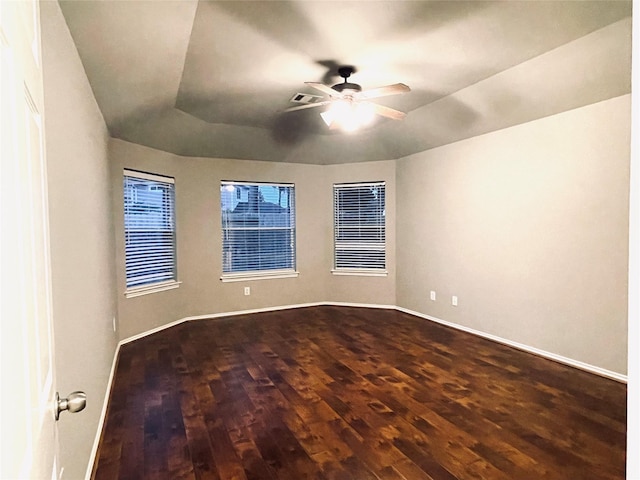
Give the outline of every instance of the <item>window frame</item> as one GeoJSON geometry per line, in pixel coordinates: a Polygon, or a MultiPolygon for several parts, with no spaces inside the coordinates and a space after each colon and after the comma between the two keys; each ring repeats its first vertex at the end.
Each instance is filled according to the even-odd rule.
{"type": "MultiPolygon", "coordinates": [[[[222,273],[219,279],[223,282],[234,282],[252,280],[274,279],[279,278],[294,278],[300,276],[297,267],[297,222],[295,208],[296,204],[295,195],[295,184],[287,182],[238,181],[236,180],[221,180],[220,184],[221,248],[221,267],[222,273]],[[225,271],[225,237],[230,228],[225,226],[224,208],[223,201],[223,190],[229,186],[260,187],[264,186],[271,187],[282,187],[291,188],[290,193],[289,220],[292,226],[282,228],[290,231],[291,247],[292,250],[291,257],[292,268],[278,268],[261,270],[225,271]]],[[[260,231],[260,228],[247,228],[245,230],[260,231]]]]}
{"type": "MultiPolygon", "coordinates": [[[[372,181],[368,182],[357,182],[333,183],[333,267],[331,271],[332,275],[366,276],[377,277],[383,277],[388,275],[387,264],[387,247],[386,224],[386,181],[372,181]],[[351,189],[365,188],[367,187],[382,187],[384,194],[384,203],[381,210],[383,219],[381,230],[383,240],[381,249],[371,248],[371,246],[380,242],[367,242],[359,238],[360,242],[353,242],[352,248],[358,245],[366,245],[373,251],[382,251],[384,267],[378,267],[372,266],[366,267],[340,266],[338,257],[339,243],[338,237],[340,228],[345,226],[340,221],[338,213],[339,205],[338,206],[339,192],[351,189]]],[[[349,242],[341,242],[348,245],[349,242]]]]}
{"type": "Polygon", "coordinates": [[[178,288],[181,283],[178,279],[177,256],[176,202],[175,197],[175,178],[167,176],[125,168],[123,171],[123,220],[125,271],[125,294],[126,298],[131,298],[167,290],[178,288]],[[130,277],[127,271],[127,248],[128,242],[127,237],[131,230],[127,224],[127,211],[126,188],[127,178],[131,178],[166,185],[171,185],[170,217],[172,226],[171,230],[165,230],[171,232],[172,256],[172,279],[166,279],[130,286],[130,277]]]}

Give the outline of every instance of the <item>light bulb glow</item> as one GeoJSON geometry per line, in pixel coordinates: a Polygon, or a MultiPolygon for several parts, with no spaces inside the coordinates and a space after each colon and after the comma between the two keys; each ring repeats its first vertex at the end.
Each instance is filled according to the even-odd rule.
{"type": "Polygon", "coordinates": [[[358,103],[351,100],[339,100],[332,103],[327,111],[321,113],[321,117],[328,126],[335,126],[346,132],[353,132],[372,123],[375,117],[375,107],[370,103],[366,102],[358,103]]]}
{"type": "Polygon", "coordinates": [[[359,103],[354,106],[356,112],[355,113],[361,126],[366,126],[372,123],[375,117],[375,109],[372,103],[364,102],[363,103],[359,103]]]}

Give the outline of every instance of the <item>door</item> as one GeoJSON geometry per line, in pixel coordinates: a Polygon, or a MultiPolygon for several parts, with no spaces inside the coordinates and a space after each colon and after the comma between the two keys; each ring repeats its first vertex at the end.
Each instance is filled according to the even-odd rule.
{"type": "Polygon", "coordinates": [[[1,441],[0,478],[59,479],[57,432],[54,416],[55,376],[53,343],[46,179],[46,167],[44,143],[43,94],[38,1],[25,0],[16,2],[0,1],[1,122],[0,215],[1,226],[0,249],[1,275],[0,320],[0,362],[2,385],[0,400],[1,441]]]}

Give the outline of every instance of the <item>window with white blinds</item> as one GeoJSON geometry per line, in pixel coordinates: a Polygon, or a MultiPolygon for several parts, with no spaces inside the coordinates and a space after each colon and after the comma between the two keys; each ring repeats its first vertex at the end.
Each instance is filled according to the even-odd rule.
{"type": "Polygon", "coordinates": [[[386,263],[385,250],[385,183],[381,182],[363,183],[334,184],[334,273],[357,271],[385,272],[386,263]]]}
{"type": "Polygon", "coordinates": [[[295,242],[295,189],[293,184],[256,183],[223,181],[221,185],[222,251],[223,280],[229,280],[235,277],[260,276],[287,276],[295,272],[296,247],[295,242]]]}
{"type": "Polygon", "coordinates": [[[126,271],[126,286],[128,291],[170,283],[175,284],[177,279],[176,258],[175,213],[175,187],[173,178],[128,170],[124,170],[124,216],[126,271]]]}

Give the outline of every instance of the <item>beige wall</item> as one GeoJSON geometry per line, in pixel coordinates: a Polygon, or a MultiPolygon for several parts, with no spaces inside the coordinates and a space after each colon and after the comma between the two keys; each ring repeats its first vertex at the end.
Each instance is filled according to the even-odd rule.
{"type": "Polygon", "coordinates": [[[110,140],[114,197],[120,338],[125,338],[185,317],[326,301],[398,306],[623,375],[626,371],[626,286],[628,230],[629,96],[624,96],[411,156],[401,160],[327,166],[213,159],[186,158],[117,140],[110,140]],[[219,181],[225,179],[296,183],[298,263],[300,278],[221,283],[219,181]],[[125,299],[122,227],[122,168],[138,169],[176,177],[179,289],[129,299],[125,299]],[[387,181],[388,277],[344,277],[332,275],[332,208],[331,187],[334,182],[369,181],[387,181]],[[244,285],[252,287],[251,297],[243,296],[244,285]],[[429,290],[437,291],[437,301],[429,301],[429,290]],[[451,295],[458,296],[459,306],[451,306],[451,295]]]}
{"type": "Polygon", "coordinates": [[[630,141],[630,95],[627,95],[400,159],[397,166],[397,298],[399,306],[618,373],[626,374],[628,204],[630,141]],[[451,307],[451,295],[458,295],[459,307],[451,307]],[[429,290],[437,291],[437,301],[429,301],[429,290]]]}
{"type": "Polygon", "coordinates": [[[88,397],[86,410],[73,415],[64,414],[59,422],[60,458],[65,478],[76,479],[84,477],[97,429],[117,340],[112,327],[112,319],[115,314],[115,286],[110,182],[107,152],[108,132],[89,85],[76,50],[57,2],[41,2],[45,106],[45,123],[50,219],[53,309],[55,336],[57,389],[63,397],[75,390],[84,390],[88,397]]]}
{"type": "MultiPolygon", "coordinates": [[[[332,265],[332,181],[388,180],[388,202],[394,202],[393,188],[395,173],[393,162],[375,162],[369,165],[359,164],[331,167],[312,165],[217,159],[187,158],[114,139],[110,143],[111,172],[114,188],[113,203],[115,224],[118,312],[120,338],[126,338],[186,317],[326,301],[351,301],[367,303],[395,303],[395,271],[391,267],[389,276],[384,278],[360,277],[333,277],[330,272],[332,265]],[[296,189],[296,215],[297,269],[300,273],[298,278],[258,280],[221,283],[221,249],[220,180],[293,182],[296,189]],[[175,177],[176,189],[177,248],[179,288],[132,298],[125,298],[122,175],[124,167],[175,177]],[[244,286],[251,286],[251,296],[243,296],[244,286]]],[[[390,258],[395,252],[390,240],[390,258]]]]}
{"type": "Polygon", "coordinates": [[[330,269],[323,269],[326,286],[326,297],[321,300],[333,302],[345,302],[384,305],[396,305],[396,263],[395,232],[396,192],[395,183],[396,161],[371,162],[325,166],[323,172],[326,187],[322,199],[322,203],[318,205],[318,210],[323,211],[328,218],[329,228],[327,232],[325,251],[328,255],[327,263],[331,267],[333,260],[333,206],[332,187],[334,183],[385,181],[386,247],[386,266],[388,273],[386,277],[377,277],[332,275],[330,269]]]}

